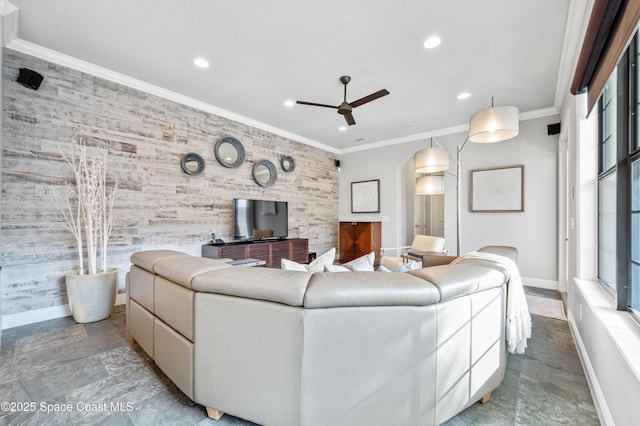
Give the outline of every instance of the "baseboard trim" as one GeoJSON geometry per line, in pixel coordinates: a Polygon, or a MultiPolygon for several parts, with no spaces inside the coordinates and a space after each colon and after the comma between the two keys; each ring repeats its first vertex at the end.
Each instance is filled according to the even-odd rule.
{"type": "MultiPolygon", "coordinates": [[[[2,330],[7,329],[59,318],[72,315],[68,304],[30,311],[22,312],[14,314],[4,315],[2,318],[2,330]]],[[[116,305],[126,304],[126,294],[122,293],[116,296],[115,306],[116,305]]]]}
{"type": "Polygon", "coordinates": [[[541,279],[535,278],[522,277],[522,282],[524,286],[540,288],[554,290],[559,290],[559,285],[558,281],[548,280],[541,279]]]}
{"type": "Polygon", "coordinates": [[[569,309],[568,316],[568,322],[570,331],[576,344],[578,354],[585,372],[585,376],[593,398],[595,407],[601,422],[604,426],[615,425],[602,390],[583,342],[578,329],[576,327],[572,312],[569,309]]]}

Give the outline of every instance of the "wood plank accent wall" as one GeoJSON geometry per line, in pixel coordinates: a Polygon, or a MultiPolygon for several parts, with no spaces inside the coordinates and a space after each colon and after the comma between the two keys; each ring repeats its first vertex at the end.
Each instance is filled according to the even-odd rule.
{"type": "Polygon", "coordinates": [[[119,287],[124,292],[126,270],[130,267],[129,257],[134,251],[160,248],[175,249],[199,256],[202,244],[208,241],[211,231],[224,240],[232,240],[232,199],[238,197],[289,201],[289,236],[308,238],[310,251],[322,252],[337,245],[338,199],[338,173],[333,164],[338,155],[258,129],[5,48],[3,72],[2,210],[0,226],[1,269],[0,290],[3,316],[66,304],[65,275],[77,268],[75,241],[61,222],[51,197],[72,179],[71,171],[59,157],[74,133],[109,143],[113,170],[118,172],[121,190],[116,203],[117,225],[110,241],[109,264],[120,268],[119,287]],[[231,135],[242,142],[246,151],[245,163],[237,169],[227,169],[217,163],[213,150],[216,140],[231,135]],[[261,159],[271,160],[278,167],[278,180],[272,188],[263,188],[254,183],[251,174],[252,164],[261,159]],[[203,175],[192,177],[181,172],[180,157],[189,152],[199,153],[207,163],[203,175]],[[19,68],[34,69],[45,77],[38,92],[16,83],[19,68]],[[293,156],[297,166],[291,174],[280,169],[280,159],[287,154],[293,156]]]}

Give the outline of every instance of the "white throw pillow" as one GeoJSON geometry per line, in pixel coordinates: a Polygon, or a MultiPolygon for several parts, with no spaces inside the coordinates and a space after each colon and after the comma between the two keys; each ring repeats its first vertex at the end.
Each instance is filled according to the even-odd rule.
{"type": "Polygon", "coordinates": [[[362,256],[342,265],[343,266],[352,271],[374,271],[375,251],[368,254],[363,256],[362,256]]]}
{"type": "Polygon", "coordinates": [[[281,269],[306,272],[307,270],[307,266],[287,259],[282,258],[284,259],[281,259],[281,269]]]}
{"type": "Polygon", "coordinates": [[[379,266],[378,271],[381,272],[406,272],[411,270],[420,269],[420,265],[422,265],[418,262],[414,261],[412,262],[406,263],[392,269],[391,270],[381,265],[379,266]]]}
{"type": "Polygon", "coordinates": [[[325,265],[324,270],[326,272],[350,272],[351,270],[341,265],[325,265]]]}
{"type": "Polygon", "coordinates": [[[336,251],[334,247],[328,251],[317,257],[317,258],[307,265],[302,264],[286,259],[281,259],[281,268],[287,270],[305,271],[312,272],[321,272],[325,270],[325,265],[332,265],[334,261],[336,251]]]}

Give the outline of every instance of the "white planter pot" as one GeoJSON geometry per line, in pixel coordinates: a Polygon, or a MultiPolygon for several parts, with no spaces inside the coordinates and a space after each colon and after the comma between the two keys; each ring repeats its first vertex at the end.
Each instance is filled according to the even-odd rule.
{"type": "Polygon", "coordinates": [[[79,323],[86,323],[98,321],[108,318],[115,303],[117,291],[117,286],[118,268],[108,268],[108,272],[90,275],[67,275],[66,282],[69,304],[74,320],[79,323]]]}

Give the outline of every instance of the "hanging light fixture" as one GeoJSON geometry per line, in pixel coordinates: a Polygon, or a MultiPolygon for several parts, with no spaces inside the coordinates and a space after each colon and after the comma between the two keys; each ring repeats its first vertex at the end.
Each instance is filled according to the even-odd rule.
{"type": "Polygon", "coordinates": [[[469,141],[477,143],[490,143],[504,141],[512,138],[518,135],[519,131],[519,111],[517,107],[511,106],[493,107],[493,96],[491,99],[491,107],[472,114],[469,124],[469,141]]]}
{"type": "Polygon", "coordinates": [[[444,175],[428,175],[416,178],[416,194],[433,195],[440,194],[444,194],[444,175]]]}
{"type": "MultiPolygon", "coordinates": [[[[468,141],[476,143],[490,143],[508,140],[518,135],[519,131],[519,111],[516,106],[494,107],[491,97],[491,107],[475,113],[470,118],[468,136],[462,144],[457,146],[455,158],[449,156],[448,151],[436,141],[437,147],[433,147],[434,138],[431,138],[431,147],[414,153],[415,172],[420,173],[434,173],[443,172],[450,174],[456,178],[456,240],[457,254],[460,255],[461,247],[461,216],[462,176],[461,153],[468,141]],[[449,166],[449,157],[456,164],[456,174],[448,172],[449,166]]],[[[444,174],[417,177],[415,194],[426,194],[431,195],[444,193],[444,174]]]]}
{"type": "Polygon", "coordinates": [[[418,173],[435,173],[447,170],[449,167],[449,153],[445,148],[438,146],[433,148],[433,138],[431,138],[431,147],[417,152],[414,155],[414,159],[415,171],[418,173]]]}

